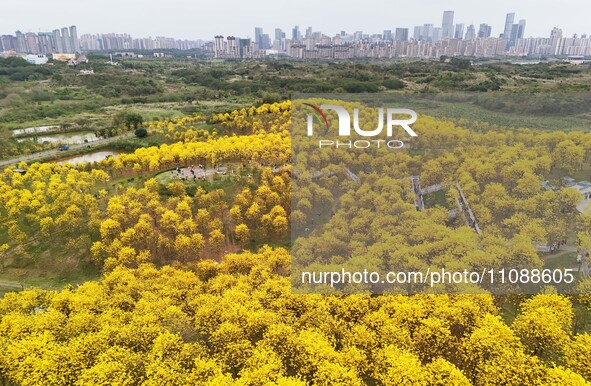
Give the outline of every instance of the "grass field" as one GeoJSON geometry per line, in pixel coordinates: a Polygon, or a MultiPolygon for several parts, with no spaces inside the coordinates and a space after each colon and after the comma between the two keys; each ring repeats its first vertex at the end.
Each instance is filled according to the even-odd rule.
{"type": "Polygon", "coordinates": [[[36,287],[48,289],[59,289],[68,284],[74,285],[81,284],[86,281],[99,279],[101,274],[97,266],[90,263],[89,258],[84,246],[67,246],[60,243],[34,242],[23,245],[23,256],[11,255],[6,257],[4,270],[0,268],[0,293],[17,290],[20,288],[36,287]]]}
{"type": "Polygon", "coordinates": [[[446,190],[440,190],[438,191],[422,195],[424,202],[426,208],[432,208],[436,206],[440,206],[444,208],[449,210],[451,209],[455,209],[455,207],[451,207],[448,201],[446,196],[447,192],[446,190]]]}
{"type": "Polygon", "coordinates": [[[445,102],[409,97],[408,104],[416,111],[420,114],[428,115],[440,118],[478,122],[487,122],[491,124],[512,128],[527,128],[545,130],[574,131],[578,130],[583,131],[591,131],[591,113],[587,112],[575,115],[564,115],[548,116],[516,114],[489,110],[477,105],[470,103],[445,102]]]}
{"type": "MultiPolygon", "coordinates": [[[[111,126],[114,115],[118,112],[124,110],[140,113],[146,122],[155,119],[161,120],[178,118],[188,114],[195,113],[207,117],[215,112],[239,109],[251,105],[255,101],[251,98],[231,98],[226,100],[212,101],[176,102],[145,103],[127,104],[108,103],[105,107],[97,107],[94,112],[87,109],[79,112],[75,110],[55,117],[47,116],[42,119],[28,119],[24,118],[17,121],[5,122],[0,122],[0,138],[11,138],[12,130],[33,127],[56,125],[62,127],[61,131],[86,130],[92,131],[111,126]]],[[[58,101],[66,107],[73,108],[78,105],[80,101],[58,101]]],[[[9,108],[0,106],[0,113],[8,112],[9,108]]]]}
{"type": "Polygon", "coordinates": [[[577,252],[567,252],[563,253],[558,253],[553,256],[546,257],[542,257],[545,263],[544,268],[549,269],[565,268],[569,268],[578,269],[578,265],[576,260],[577,256],[577,252]]]}

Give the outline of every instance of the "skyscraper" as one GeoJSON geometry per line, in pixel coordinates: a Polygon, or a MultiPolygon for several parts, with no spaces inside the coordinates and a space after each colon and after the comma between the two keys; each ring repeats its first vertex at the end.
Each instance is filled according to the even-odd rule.
{"type": "Polygon", "coordinates": [[[261,27],[255,27],[255,44],[257,44],[259,48],[264,48],[260,45],[262,45],[263,33],[263,28],[261,27]]]}
{"type": "Polygon", "coordinates": [[[292,40],[297,41],[301,40],[301,34],[299,28],[300,27],[296,25],[292,30],[292,40]]]}
{"type": "Polygon", "coordinates": [[[79,42],[77,32],[76,26],[74,25],[69,27],[70,36],[72,53],[73,52],[80,52],[79,42]]]}
{"type": "Polygon", "coordinates": [[[403,41],[407,41],[408,39],[408,32],[409,32],[408,28],[396,28],[395,33],[395,40],[403,41]]]}
{"type": "Polygon", "coordinates": [[[444,11],[443,14],[441,33],[441,37],[444,38],[452,38],[453,36],[453,27],[454,11],[444,11]]]}
{"type": "Polygon", "coordinates": [[[37,35],[37,40],[39,48],[39,52],[42,53],[49,53],[54,52],[53,49],[53,44],[52,33],[50,32],[39,32],[37,35]]]}
{"type": "Polygon", "coordinates": [[[279,28],[275,28],[274,40],[272,46],[273,49],[277,51],[282,51],[285,38],[285,33],[279,28]]]}
{"type": "Polygon", "coordinates": [[[467,40],[471,40],[476,38],[475,26],[472,24],[467,27],[466,35],[465,33],[465,39],[467,40]]]}
{"type": "Polygon", "coordinates": [[[27,53],[28,52],[33,54],[37,54],[40,53],[39,51],[37,35],[35,33],[27,32],[25,35],[26,42],[28,49],[27,53]]]}
{"type": "Polygon", "coordinates": [[[267,49],[271,48],[271,40],[269,34],[263,34],[261,37],[261,44],[259,48],[263,49],[267,49]]]}
{"type": "Polygon", "coordinates": [[[240,56],[239,51],[237,39],[233,36],[228,36],[227,39],[227,44],[226,49],[227,55],[231,58],[236,58],[240,56]]]}
{"type": "Polygon", "coordinates": [[[515,14],[516,13],[507,13],[505,22],[504,31],[502,37],[506,39],[508,41],[510,38],[512,28],[514,20],[515,14]]]}
{"type": "Polygon", "coordinates": [[[520,39],[524,37],[524,36],[526,21],[525,19],[520,19],[518,25],[517,39],[520,39]]]}
{"type": "Polygon", "coordinates": [[[434,27],[432,33],[432,41],[436,42],[441,40],[442,36],[442,29],[439,27],[434,27]]]}
{"type": "Polygon", "coordinates": [[[456,39],[463,39],[464,33],[464,24],[462,23],[458,23],[457,25],[456,23],[454,37],[456,39]]]}
{"type": "Polygon", "coordinates": [[[215,57],[221,57],[225,55],[225,49],[224,36],[220,35],[216,35],[214,38],[214,53],[215,57]]]}
{"type": "Polygon", "coordinates": [[[480,38],[487,38],[491,36],[492,28],[491,26],[485,23],[481,23],[479,27],[478,36],[480,38]]]}
{"type": "Polygon", "coordinates": [[[251,50],[251,40],[249,39],[239,39],[239,53],[241,58],[250,57],[252,53],[251,50]]]}
{"type": "Polygon", "coordinates": [[[29,51],[25,37],[25,35],[20,31],[16,31],[15,36],[16,34],[16,51],[22,53],[28,53],[29,51]]]}
{"type": "Polygon", "coordinates": [[[562,37],[562,29],[560,29],[556,27],[555,26],[552,30],[550,35],[550,39],[561,39],[562,37]]]}
{"type": "Polygon", "coordinates": [[[507,49],[516,45],[518,39],[523,38],[525,30],[526,20],[522,19],[521,19],[518,24],[513,24],[511,30],[510,34],[508,36],[504,36],[507,42],[507,49]]]}
{"type": "Polygon", "coordinates": [[[61,33],[62,43],[63,52],[69,53],[72,52],[71,42],[68,29],[69,28],[65,27],[61,29],[61,33]]]}
{"type": "Polygon", "coordinates": [[[507,44],[507,48],[513,47],[514,46],[517,39],[517,37],[519,29],[519,25],[517,24],[513,24],[512,27],[511,32],[508,39],[507,44]]]}
{"type": "Polygon", "coordinates": [[[283,36],[283,33],[281,29],[279,28],[275,28],[275,40],[282,40],[283,36]]]}
{"type": "Polygon", "coordinates": [[[311,38],[313,33],[312,27],[310,25],[306,30],[305,34],[305,38],[311,38]]]}
{"type": "Polygon", "coordinates": [[[57,52],[58,53],[64,52],[64,50],[62,44],[62,40],[59,28],[52,31],[52,37],[53,45],[52,43],[53,48],[53,52],[57,52]]]}
{"type": "Polygon", "coordinates": [[[392,31],[390,30],[384,30],[382,37],[384,41],[392,41],[393,39],[392,31]]]}
{"type": "Polygon", "coordinates": [[[16,50],[16,39],[14,36],[10,35],[2,35],[0,38],[2,42],[3,50],[3,51],[7,51],[16,50]]]}
{"type": "Polygon", "coordinates": [[[415,26],[413,32],[413,39],[416,40],[421,40],[421,36],[422,28],[421,26],[415,26]]]}
{"type": "Polygon", "coordinates": [[[432,41],[433,35],[433,24],[424,24],[421,30],[421,40],[432,41]]]}

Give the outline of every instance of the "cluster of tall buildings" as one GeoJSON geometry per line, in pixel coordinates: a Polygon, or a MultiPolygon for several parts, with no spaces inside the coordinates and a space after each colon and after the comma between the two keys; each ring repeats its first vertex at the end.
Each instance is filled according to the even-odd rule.
{"type": "Polygon", "coordinates": [[[303,34],[299,26],[294,26],[289,36],[277,27],[273,35],[268,34],[260,27],[255,28],[254,40],[230,36],[226,38],[220,35],[216,36],[214,41],[203,47],[213,52],[215,57],[228,59],[241,58],[257,58],[269,55],[279,55],[301,59],[374,57],[379,58],[409,57],[426,58],[437,58],[443,55],[452,56],[492,57],[507,56],[561,56],[572,55],[591,56],[591,40],[586,35],[570,38],[562,37],[562,31],[555,29],[549,38],[525,38],[526,19],[521,19],[516,22],[515,13],[507,13],[503,30],[495,38],[490,24],[482,23],[477,26],[473,24],[454,23],[454,11],[444,11],[441,25],[427,24],[416,26],[411,30],[407,28],[396,28],[392,30],[384,30],[382,34],[364,34],[361,30],[350,34],[343,31],[334,36],[327,36],[308,27],[303,34]]]}
{"type": "Polygon", "coordinates": [[[81,50],[86,52],[93,51],[130,50],[151,50],[168,49],[189,50],[199,48],[205,43],[200,40],[178,40],[173,38],[165,37],[132,38],[129,34],[118,34],[111,33],[107,34],[83,34],[80,38],[80,44],[81,50]]]}
{"type": "Polygon", "coordinates": [[[251,58],[264,56],[264,49],[258,49],[259,45],[256,43],[252,42],[250,38],[237,38],[233,36],[228,36],[226,40],[221,34],[214,37],[214,42],[206,43],[203,47],[209,51],[213,51],[215,58],[222,58],[230,59],[235,58],[251,58]],[[256,56],[254,50],[257,46],[256,56]]]}
{"type": "Polygon", "coordinates": [[[549,38],[526,38],[518,39],[513,47],[509,51],[509,55],[529,57],[546,57],[557,56],[561,57],[565,56],[570,57],[591,57],[591,38],[585,34],[581,35],[580,37],[576,34],[571,37],[564,37],[561,29],[557,28],[553,28],[549,38]]]}
{"type": "Polygon", "coordinates": [[[0,35],[0,52],[13,52],[19,54],[39,55],[60,53],[65,54],[98,51],[158,50],[165,49],[190,50],[200,48],[212,53],[214,57],[224,59],[243,59],[260,58],[273,55],[304,59],[339,58],[343,59],[360,57],[383,58],[409,57],[416,58],[438,58],[442,56],[498,57],[503,56],[538,57],[561,56],[591,56],[591,39],[587,35],[563,37],[561,29],[554,28],[549,37],[525,38],[526,19],[516,21],[515,13],[508,13],[505,18],[503,30],[494,37],[491,25],[484,23],[477,25],[454,22],[455,12],[444,10],[440,25],[424,24],[411,29],[403,27],[385,30],[380,34],[367,34],[360,31],[349,33],[343,31],[333,36],[328,36],[309,27],[302,31],[297,25],[287,32],[278,27],[268,34],[260,27],[254,28],[254,39],[217,35],[213,41],[205,42],[201,40],[179,40],[167,37],[134,38],[128,34],[84,34],[78,38],[76,26],[66,27],[49,32],[25,33],[18,31],[13,35],[0,35]]]}
{"type": "Polygon", "coordinates": [[[16,31],[15,35],[0,35],[0,52],[14,52],[18,54],[31,54],[36,55],[62,53],[77,53],[93,51],[126,50],[147,50],[170,49],[189,50],[201,47],[205,43],[200,40],[178,40],[166,37],[144,38],[133,39],[129,34],[84,34],[78,37],[76,26],[66,27],[49,32],[41,32],[37,33],[16,31]]]}
{"type": "MultiPolygon", "coordinates": [[[[480,24],[477,29],[473,23],[467,26],[463,23],[454,24],[454,11],[444,11],[442,21],[441,28],[432,24],[425,24],[422,26],[415,26],[413,30],[413,39],[420,41],[422,40],[435,42],[446,39],[472,40],[478,38],[487,38],[492,37],[492,27],[485,23],[480,24]]],[[[504,39],[507,48],[513,47],[518,39],[523,38],[525,31],[526,19],[521,19],[518,23],[514,23],[515,17],[515,13],[507,13],[505,21],[504,30],[497,38],[504,39]]]]}
{"type": "Polygon", "coordinates": [[[514,13],[508,13],[506,16],[504,30],[500,37],[505,39],[507,43],[508,48],[513,47],[518,39],[522,39],[524,35],[525,30],[526,20],[522,19],[516,24],[514,23],[515,15],[514,13]]]}
{"type": "Polygon", "coordinates": [[[70,26],[48,32],[41,32],[37,33],[16,31],[15,35],[4,35],[0,36],[0,52],[9,51],[13,51],[17,53],[39,54],[58,53],[73,53],[80,52],[80,46],[76,26],[70,26]]]}

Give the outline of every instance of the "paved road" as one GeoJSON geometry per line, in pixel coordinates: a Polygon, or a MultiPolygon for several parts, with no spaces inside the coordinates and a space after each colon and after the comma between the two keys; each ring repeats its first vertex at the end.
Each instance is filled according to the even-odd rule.
{"type": "MultiPolygon", "coordinates": [[[[28,155],[14,158],[6,160],[0,160],[0,167],[16,164],[22,161],[31,161],[53,156],[61,155],[65,156],[69,156],[69,151],[60,151],[56,149],[35,153],[28,155]]],[[[87,143],[77,144],[70,145],[70,149],[73,150],[88,147],[94,147],[97,145],[101,145],[119,140],[125,138],[134,137],[134,133],[127,133],[122,135],[98,140],[87,143]]]]}

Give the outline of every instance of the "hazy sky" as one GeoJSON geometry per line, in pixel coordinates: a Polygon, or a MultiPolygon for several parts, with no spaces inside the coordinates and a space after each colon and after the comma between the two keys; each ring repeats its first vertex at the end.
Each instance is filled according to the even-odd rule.
{"type": "Polygon", "coordinates": [[[298,24],[303,33],[308,26],[331,36],[342,30],[350,33],[360,30],[366,33],[382,33],[385,28],[393,30],[397,27],[408,27],[412,36],[412,26],[428,23],[441,26],[443,10],[455,10],[454,23],[474,24],[477,30],[480,23],[492,25],[493,37],[502,32],[506,13],[515,12],[515,24],[520,19],[527,19],[525,36],[547,37],[553,26],[561,27],[565,35],[591,33],[591,2],[587,0],[445,0],[414,0],[408,1],[380,0],[283,0],[279,1],[231,0],[204,1],[200,0],[109,0],[91,1],[69,0],[2,0],[0,11],[0,34],[13,34],[18,29],[24,32],[48,31],[64,26],[77,25],[79,35],[86,33],[130,33],[133,37],[164,36],[186,39],[202,39],[211,40],[215,34],[254,37],[254,26],[261,26],[273,39],[275,27],[283,29],[287,37],[291,37],[291,28],[298,24]]]}

